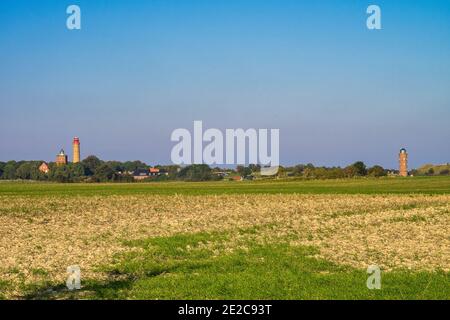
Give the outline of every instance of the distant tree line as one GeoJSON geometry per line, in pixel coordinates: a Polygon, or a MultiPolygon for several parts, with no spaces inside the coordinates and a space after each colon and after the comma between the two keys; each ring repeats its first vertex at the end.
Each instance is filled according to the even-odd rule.
{"type": "MultiPolygon", "coordinates": [[[[439,170],[435,168],[432,167],[425,170],[415,169],[411,170],[410,174],[414,176],[443,176],[450,175],[450,169],[446,168],[439,170]]],[[[446,166],[449,167],[449,165],[446,166]]]]}
{"type": "Polygon", "coordinates": [[[303,165],[299,165],[289,168],[284,168],[283,170],[287,175],[296,176],[302,177],[310,179],[336,179],[343,178],[366,177],[380,177],[387,176],[388,172],[389,171],[378,165],[368,168],[362,161],[358,161],[344,168],[338,167],[316,167],[311,164],[303,165]]]}
{"type": "MultiPolygon", "coordinates": [[[[337,179],[341,178],[368,177],[380,177],[387,176],[389,171],[378,165],[368,168],[361,160],[343,168],[339,167],[317,167],[310,163],[308,164],[301,164],[290,167],[286,167],[280,166],[276,177],[296,177],[308,179],[337,179]]],[[[261,169],[261,165],[251,165],[247,167],[241,166],[237,166],[237,172],[242,176],[250,176],[248,175],[258,176],[261,169]]]]}
{"type": "Polygon", "coordinates": [[[450,163],[447,163],[443,164],[436,164],[438,165],[430,164],[426,164],[416,169],[411,170],[409,173],[414,176],[446,176],[450,175],[450,163]]]}
{"type": "MultiPolygon", "coordinates": [[[[45,161],[16,161],[0,162],[0,179],[5,180],[15,180],[19,179],[26,180],[49,181],[60,182],[134,182],[133,173],[140,170],[148,172],[150,166],[144,162],[138,161],[129,161],[125,162],[113,161],[103,161],[95,156],[90,156],[78,163],[69,163],[65,165],[58,165],[53,162],[47,163],[49,169],[48,173],[40,172],[39,167],[45,161]]],[[[176,165],[172,165],[164,166],[158,165],[154,167],[164,172],[164,175],[149,177],[146,181],[182,180],[185,181],[205,181],[222,179],[218,177],[208,165],[193,165],[182,168],[176,165]]]]}
{"type": "Polygon", "coordinates": [[[0,179],[7,180],[23,179],[26,180],[51,181],[62,182],[104,182],[121,181],[125,182],[133,180],[133,176],[127,173],[140,168],[149,168],[145,163],[138,161],[119,162],[117,161],[103,161],[95,156],[90,156],[78,163],[69,163],[65,165],[57,165],[53,162],[48,163],[49,171],[47,174],[40,171],[39,168],[43,161],[16,161],[0,162],[0,179]]]}
{"type": "MultiPolygon", "coordinates": [[[[48,163],[49,173],[40,172],[39,167],[44,161],[16,161],[0,162],[0,179],[7,180],[14,180],[18,179],[44,181],[67,182],[134,182],[133,173],[137,171],[149,171],[149,165],[140,161],[129,161],[125,162],[113,161],[103,161],[95,156],[90,156],[78,163],[70,163],[59,166],[52,162],[48,163]]],[[[211,181],[225,179],[233,179],[233,177],[254,178],[260,178],[261,166],[252,164],[248,166],[239,165],[234,169],[212,168],[205,164],[196,164],[183,167],[176,165],[163,166],[159,165],[155,166],[165,174],[149,177],[142,181],[164,181],[168,180],[189,181],[211,181]]],[[[332,179],[362,177],[382,177],[388,175],[389,171],[378,165],[368,168],[361,160],[345,167],[317,167],[312,164],[301,164],[290,167],[280,167],[276,177],[294,177],[306,179],[332,179]]],[[[431,168],[423,174],[414,169],[410,172],[415,175],[437,175],[431,168]]],[[[449,175],[449,169],[439,171],[439,175],[449,175]]]]}

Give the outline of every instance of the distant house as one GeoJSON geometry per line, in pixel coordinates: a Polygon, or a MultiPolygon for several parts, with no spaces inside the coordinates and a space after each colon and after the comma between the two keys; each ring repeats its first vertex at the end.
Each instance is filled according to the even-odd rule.
{"type": "Polygon", "coordinates": [[[387,172],[387,176],[392,177],[398,176],[399,175],[399,171],[397,170],[390,170],[387,172]]]}
{"type": "Polygon", "coordinates": [[[138,169],[132,172],[132,177],[133,175],[134,180],[142,180],[148,178],[150,175],[149,171],[145,169],[138,169]]]}
{"type": "Polygon", "coordinates": [[[213,174],[218,176],[220,177],[224,177],[222,178],[229,176],[229,173],[227,172],[221,171],[217,171],[219,172],[213,172],[213,174]]]}
{"type": "Polygon", "coordinates": [[[152,176],[156,176],[160,175],[160,169],[156,168],[149,168],[149,175],[152,176]]]}
{"type": "Polygon", "coordinates": [[[149,168],[150,177],[151,176],[158,176],[165,175],[167,176],[169,174],[165,169],[155,168],[149,168]]]}
{"type": "Polygon", "coordinates": [[[168,175],[168,172],[162,169],[156,168],[151,168],[147,169],[138,169],[134,171],[130,172],[127,173],[131,175],[132,175],[135,180],[142,180],[147,178],[151,178],[163,175],[168,175]]]}
{"type": "Polygon", "coordinates": [[[39,168],[39,171],[45,174],[47,174],[50,170],[48,164],[45,162],[44,162],[39,166],[38,170],[39,168]]]}

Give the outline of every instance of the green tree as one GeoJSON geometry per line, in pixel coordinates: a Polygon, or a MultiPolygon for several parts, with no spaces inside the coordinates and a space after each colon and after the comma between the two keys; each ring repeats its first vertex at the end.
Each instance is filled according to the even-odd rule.
{"type": "Polygon", "coordinates": [[[386,170],[382,167],[378,165],[376,165],[368,169],[367,174],[372,177],[379,177],[386,176],[387,174],[386,170]]]}
{"type": "Polygon", "coordinates": [[[344,178],[345,176],[344,171],[342,168],[338,167],[335,167],[327,169],[327,178],[330,179],[335,179],[344,178]]]}
{"type": "Polygon", "coordinates": [[[93,155],[91,155],[89,156],[81,162],[83,165],[85,169],[85,175],[90,176],[94,175],[94,174],[96,170],[102,163],[102,162],[100,159],[93,155]]]}
{"type": "Polygon", "coordinates": [[[23,179],[31,179],[31,173],[32,169],[31,164],[30,162],[24,162],[17,168],[16,173],[16,178],[23,179]]]}
{"type": "Polygon", "coordinates": [[[328,177],[328,170],[326,168],[322,167],[318,167],[314,169],[314,178],[321,179],[327,179],[328,177]]]}
{"type": "Polygon", "coordinates": [[[250,169],[252,173],[257,173],[261,171],[261,165],[257,164],[251,164],[249,165],[249,169],[250,169]]]}
{"type": "Polygon", "coordinates": [[[244,177],[252,174],[252,171],[250,167],[246,167],[241,165],[238,165],[236,168],[236,170],[240,176],[244,177]]]}
{"type": "Polygon", "coordinates": [[[214,179],[214,178],[211,172],[211,168],[208,165],[204,164],[195,164],[186,167],[180,170],[181,171],[177,174],[177,178],[182,180],[189,181],[206,181],[214,179]]]}
{"type": "Polygon", "coordinates": [[[69,172],[71,181],[76,182],[82,181],[86,174],[85,175],[86,170],[83,163],[79,162],[81,163],[71,163],[67,165],[69,172]]]}
{"type": "Polygon", "coordinates": [[[5,165],[3,169],[3,175],[2,177],[3,179],[12,180],[16,179],[16,170],[19,165],[21,164],[15,161],[8,161],[5,165]]]}
{"type": "Polygon", "coordinates": [[[367,169],[365,163],[361,161],[357,161],[352,165],[356,170],[358,176],[363,176],[367,175],[367,169]]]}
{"type": "Polygon", "coordinates": [[[297,165],[293,168],[293,171],[292,169],[294,175],[296,176],[300,176],[302,175],[305,168],[305,165],[301,164],[297,165]]]}
{"type": "Polygon", "coordinates": [[[0,178],[1,180],[3,175],[4,169],[4,168],[6,164],[5,162],[0,162],[0,178]]]}
{"type": "Polygon", "coordinates": [[[125,171],[125,167],[123,163],[118,161],[109,161],[105,163],[117,173],[119,172],[123,172],[125,171]]]}
{"type": "Polygon", "coordinates": [[[302,173],[303,177],[310,179],[310,178],[314,178],[314,174],[315,168],[310,166],[306,166],[303,170],[302,173]]]}
{"type": "Polygon", "coordinates": [[[148,169],[149,166],[145,163],[140,161],[135,160],[137,161],[128,161],[124,163],[123,164],[123,169],[126,171],[133,171],[141,169],[148,169]]]}
{"type": "Polygon", "coordinates": [[[114,170],[111,167],[104,163],[105,164],[102,164],[98,167],[97,168],[94,175],[94,179],[97,181],[104,182],[112,181],[116,180],[116,174],[114,170]]]}
{"type": "Polygon", "coordinates": [[[59,166],[56,166],[54,170],[50,171],[51,172],[50,177],[51,180],[63,183],[72,182],[70,169],[69,168],[67,165],[63,165],[59,166]]]}
{"type": "Polygon", "coordinates": [[[345,177],[352,178],[356,176],[358,176],[358,171],[356,167],[352,165],[350,166],[346,166],[348,167],[344,168],[344,173],[345,177]]]}

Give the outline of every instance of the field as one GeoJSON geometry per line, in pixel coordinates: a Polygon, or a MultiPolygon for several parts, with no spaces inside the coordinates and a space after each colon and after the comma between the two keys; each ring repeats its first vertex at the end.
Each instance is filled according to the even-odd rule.
{"type": "Polygon", "coordinates": [[[250,182],[98,184],[61,184],[0,182],[0,297],[8,299],[234,299],[450,299],[450,177],[418,177],[411,178],[360,179],[319,181],[260,181],[250,182]],[[65,286],[66,270],[69,265],[79,265],[82,273],[82,290],[68,291],[65,286]],[[369,290],[366,285],[368,265],[378,265],[382,271],[382,290],[369,290]]]}

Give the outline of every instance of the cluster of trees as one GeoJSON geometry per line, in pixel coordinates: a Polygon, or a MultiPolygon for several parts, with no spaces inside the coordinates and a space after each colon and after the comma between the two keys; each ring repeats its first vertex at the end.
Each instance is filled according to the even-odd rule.
{"type": "MultiPolygon", "coordinates": [[[[371,177],[379,177],[386,176],[389,171],[378,165],[368,168],[362,161],[358,161],[344,168],[338,167],[316,167],[312,164],[301,164],[291,167],[280,167],[277,174],[278,177],[284,177],[289,176],[300,177],[310,179],[329,179],[348,178],[368,176],[371,177]]],[[[238,166],[237,171],[241,176],[258,175],[261,168],[259,165],[251,165],[247,167],[238,166]]]]}
{"type": "Polygon", "coordinates": [[[218,180],[222,179],[222,176],[216,174],[216,169],[211,169],[208,165],[204,164],[193,164],[195,165],[190,165],[180,169],[174,177],[176,180],[189,181],[207,181],[218,180]]]}
{"type": "Polygon", "coordinates": [[[450,169],[447,169],[437,170],[434,168],[430,168],[426,170],[417,170],[415,169],[411,170],[410,174],[414,176],[436,176],[440,175],[444,176],[446,175],[450,175],[450,169]]]}
{"type": "Polygon", "coordinates": [[[447,164],[440,164],[436,165],[430,164],[426,164],[416,169],[411,170],[410,174],[416,176],[436,176],[440,175],[443,176],[450,175],[450,163],[445,163],[447,164]]]}
{"type": "Polygon", "coordinates": [[[57,166],[56,163],[48,163],[50,171],[46,174],[40,171],[39,167],[44,161],[17,161],[0,162],[0,179],[12,180],[17,179],[37,180],[44,181],[71,182],[82,182],[80,181],[95,182],[122,181],[132,181],[133,177],[128,173],[137,169],[149,168],[145,163],[138,161],[131,161],[122,163],[117,161],[109,161],[105,162],[94,156],[90,156],[79,163],[69,163],[65,165],[57,166]]]}
{"type": "Polygon", "coordinates": [[[250,164],[250,165],[246,167],[247,166],[238,165],[236,169],[236,171],[240,176],[245,177],[260,173],[261,169],[261,166],[257,164],[250,164]]]}
{"type": "Polygon", "coordinates": [[[369,176],[372,177],[381,177],[387,175],[388,172],[389,171],[378,165],[368,168],[362,161],[358,161],[344,168],[338,167],[315,167],[311,164],[303,165],[298,165],[293,168],[292,173],[295,176],[301,176],[306,178],[327,179],[348,178],[369,176]]]}
{"type": "Polygon", "coordinates": [[[6,180],[22,179],[41,180],[46,180],[45,174],[41,173],[38,169],[42,162],[34,161],[18,161],[20,162],[12,161],[5,162],[0,162],[0,178],[6,180]]]}

